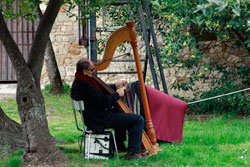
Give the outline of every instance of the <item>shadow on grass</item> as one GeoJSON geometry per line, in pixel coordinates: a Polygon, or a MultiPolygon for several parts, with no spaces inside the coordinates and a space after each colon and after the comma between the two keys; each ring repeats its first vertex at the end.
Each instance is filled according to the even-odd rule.
{"type": "Polygon", "coordinates": [[[79,153],[80,155],[79,149],[71,148],[66,148],[62,146],[58,146],[57,148],[65,153],[79,153]]]}

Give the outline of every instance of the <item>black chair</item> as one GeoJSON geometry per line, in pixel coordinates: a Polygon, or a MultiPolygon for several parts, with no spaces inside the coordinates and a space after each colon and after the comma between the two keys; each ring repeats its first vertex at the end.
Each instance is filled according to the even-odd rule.
{"type": "MultiPolygon", "coordinates": [[[[115,136],[114,133],[114,129],[110,128],[106,129],[104,129],[104,132],[100,133],[96,133],[95,131],[89,130],[86,127],[84,121],[83,113],[84,109],[84,102],[82,101],[77,101],[73,99],[72,100],[73,110],[76,126],[78,130],[82,132],[81,136],[80,137],[80,141],[79,145],[80,149],[79,151],[81,154],[82,150],[82,144],[84,137],[86,139],[85,137],[88,136],[87,151],[86,150],[84,151],[85,155],[86,158],[86,155],[89,161],[90,155],[90,149],[91,145],[90,138],[91,140],[91,135],[98,135],[109,134],[112,136],[116,153],[117,157],[118,160],[119,158],[118,153],[115,136]],[[80,124],[77,118],[77,114],[78,115],[76,111],[79,111],[80,114],[80,118],[81,122],[80,124]],[[80,125],[81,124],[83,125],[80,125]]],[[[85,149],[87,148],[85,147],[84,147],[85,149]]]]}

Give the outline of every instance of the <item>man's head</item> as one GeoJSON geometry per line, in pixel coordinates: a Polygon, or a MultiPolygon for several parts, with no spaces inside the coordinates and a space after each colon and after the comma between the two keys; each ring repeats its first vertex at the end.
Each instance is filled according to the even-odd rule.
{"type": "Polygon", "coordinates": [[[94,63],[90,60],[85,58],[80,59],[77,63],[77,66],[76,71],[78,72],[89,76],[92,77],[94,71],[95,71],[94,67],[94,63]]]}

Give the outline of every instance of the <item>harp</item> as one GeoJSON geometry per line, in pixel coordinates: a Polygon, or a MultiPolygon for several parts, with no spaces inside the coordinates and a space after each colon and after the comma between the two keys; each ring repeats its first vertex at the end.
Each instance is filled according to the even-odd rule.
{"type": "MultiPolygon", "coordinates": [[[[127,41],[131,43],[133,49],[134,57],[136,65],[138,78],[140,87],[141,95],[144,109],[146,121],[147,133],[143,132],[142,142],[144,147],[145,151],[148,151],[149,155],[157,154],[157,153],[162,150],[160,149],[156,139],[155,132],[153,126],[149,109],[145,87],[144,82],[141,66],[138,50],[137,44],[136,33],[134,25],[134,22],[127,22],[125,27],[120,28],[114,32],[112,34],[109,38],[106,44],[104,55],[101,62],[97,62],[95,63],[95,67],[96,71],[100,71],[106,69],[109,65],[111,61],[117,47],[123,42],[127,41]]],[[[117,105],[116,107],[118,111],[127,113],[130,112],[130,111],[126,105],[121,101],[123,100],[118,100],[117,105]]],[[[98,82],[102,82],[102,81],[95,77],[98,82]]],[[[106,90],[109,89],[108,87],[106,90]]]]}

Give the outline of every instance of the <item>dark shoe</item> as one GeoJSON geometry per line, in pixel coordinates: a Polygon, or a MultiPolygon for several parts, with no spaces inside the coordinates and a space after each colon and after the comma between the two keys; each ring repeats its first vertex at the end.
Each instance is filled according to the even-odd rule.
{"type": "Polygon", "coordinates": [[[127,149],[124,143],[123,142],[121,143],[117,143],[117,146],[118,152],[127,152],[127,149]]]}
{"type": "Polygon", "coordinates": [[[136,160],[145,159],[145,157],[143,157],[141,153],[127,153],[125,157],[125,159],[129,161],[132,160],[136,160]]]}

